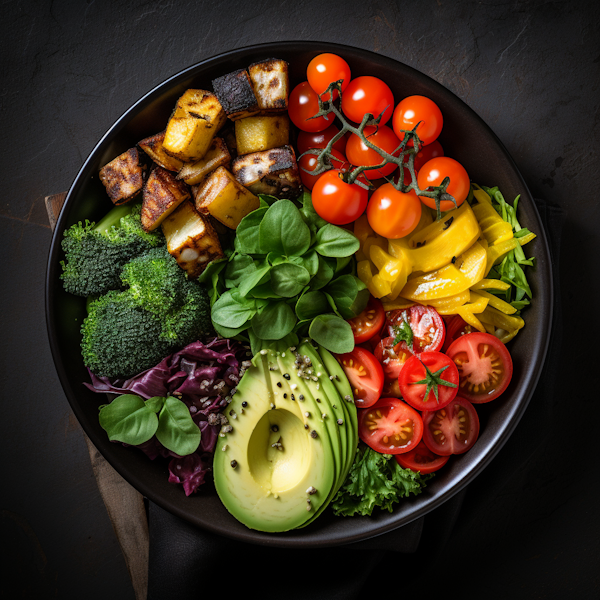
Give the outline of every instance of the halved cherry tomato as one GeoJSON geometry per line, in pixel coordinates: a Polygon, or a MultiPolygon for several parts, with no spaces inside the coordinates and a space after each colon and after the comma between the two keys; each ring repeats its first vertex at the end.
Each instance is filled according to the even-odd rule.
{"type": "MultiPolygon", "coordinates": [[[[313,172],[317,165],[317,157],[313,154],[304,154],[298,159],[298,164],[300,176],[303,186],[311,190],[312,190],[320,175],[315,176],[303,169],[313,172]]],[[[331,155],[331,163],[335,169],[343,169],[346,164],[346,160],[343,154],[342,154],[336,150],[332,150],[331,155]]]]}
{"type": "MultiPolygon", "coordinates": [[[[352,134],[347,141],[346,150],[346,155],[351,164],[358,166],[374,166],[382,163],[384,158],[375,150],[367,146],[357,134],[352,134]]],[[[400,144],[400,141],[391,129],[384,125],[377,128],[371,126],[365,127],[364,134],[370,143],[388,153],[397,156],[400,154],[396,151],[400,144]]],[[[368,170],[364,171],[365,176],[370,180],[375,180],[390,175],[393,171],[397,169],[397,164],[391,162],[380,168],[375,170],[368,170]]]]}
{"type": "Polygon", "coordinates": [[[448,356],[440,352],[423,352],[417,356],[411,357],[404,366],[399,376],[399,386],[403,399],[414,408],[423,411],[431,411],[445,407],[454,399],[458,391],[459,375],[457,367],[448,356]]]}
{"type": "Polygon", "coordinates": [[[423,436],[423,421],[420,414],[414,409],[397,398],[381,398],[377,403],[369,408],[359,411],[359,438],[377,452],[396,455],[408,452],[417,446],[423,436]]]}
{"type": "MultiPolygon", "coordinates": [[[[340,130],[336,125],[330,125],[327,129],[317,132],[313,132],[299,131],[296,145],[299,156],[311,148],[325,148],[329,142],[340,130]]],[[[348,136],[348,131],[339,140],[334,143],[333,148],[344,155],[348,136]]]]}
{"type": "MultiPolygon", "coordinates": [[[[446,177],[450,177],[450,182],[447,188],[446,192],[456,199],[456,206],[460,206],[468,196],[470,188],[470,182],[468,174],[464,167],[454,159],[445,156],[441,156],[430,160],[422,166],[417,175],[417,182],[420,189],[424,190],[429,187],[435,187],[440,186],[446,177]]],[[[451,200],[445,200],[440,203],[440,211],[448,211],[456,207],[451,200]]],[[[436,209],[435,199],[423,196],[418,196],[423,203],[433,209],[436,209]]]]}
{"type": "Polygon", "coordinates": [[[318,96],[306,80],[297,85],[292,91],[289,96],[288,103],[288,114],[293,123],[301,130],[311,132],[316,132],[325,130],[333,123],[334,117],[333,113],[315,118],[310,118],[319,113],[318,96]]]}
{"type": "MultiPolygon", "coordinates": [[[[351,76],[350,67],[346,61],[338,55],[330,53],[324,53],[317,56],[311,60],[307,68],[307,79],[313,90],[318,94],[322,94],[333,81],[343,80],[341,85],[342,93],[346,88],[350,82],[351,76]]],[[[333,99],[338,97],[338,92],[334,89],[333,99]]],[[[323,97],[324,101],[329,99],[329,94],[323,97]]]]}
{"type": "MultiPolygon", "coordinates": [[[[417,173],[425,163],[434,158],[444,156],[444,152],[440,142],[436,140],[431,143],[421,148],[414,158],[414,168],[417,173]]],[[[408,156],[405,156],[405,162],[408,162],[408,156]]]]}
{"type": "Polygon", "coordinates": [[[454,341],[447,350],[447,355],[456,363],[459,373],[459,394],[471,402],[477,404],[488,402],[498,397],[506,388],[511,380],[513,369],[512,359],[505,345],[492,334],[476,332],[463,335],[454,341]]]}
{"type": "Polygon", "coordinates": [[[438,351],[442,348],[445,336],[445,328],[444,321],[435,308],[421,305],[415,305],[406,309],[389,311],[386,314],[386,327],[389,334],[395,337],[397,328],[405,321],[409,324],[413,333],[413,340],[411,352],[415,354],[423,352],[438,351]]]}
{"type": "Polygon", "coordinates": [[[314,185],[312,192],[312,200],[315,211],[324,219],[330,223],[337,225],[344,225],[356,220],[365,210],[368,200],[368,190],[356,184],[345,183],[340,177],[340,170],[332,169],[322,174],[314,185]]]}
{"type": "Polygon", "coordinates": [[[471,448],[477,439],[480,427],[478,415],[473,405],[465,399],[457,395],[452,402],[445,407],[431,412],[426,412],[422,414],[424,426],[423,441],[430,450],[436,454],[443,456],[448,456],[452,454],[462,454],[471,448]]]}
{"type": "Polygon", "coordinates": [[[386,337],[378,344],[373,353],[382,366],[386,380],[393,380],[397,381],[403,366],[412,355],[412,353],[408,348],[405,341],[394,344],[394,337],[386,337]]]}
{"type": "Polygon", "coordinates": [[[377,234],[389,239],[396,239],[404,237],[411,233],[417,226],[421,218],[422,206],[418,196],[411,190],[408,194],[396,189],[391,183],[384,183],[372,194],[367,206],[367,217],[370,225],[377,234]]]}
{"type": "MultiPolygon", "coordinates": [[[[418,124],[416,131],[422,144],[425,145],[432,143],[439,135],[442,129],[443,123],[443,119],[441,111],[435,102],[425,96],[414,95],[405,98],[399,102],[394,111],[393,118],[393,129],[397,136],[402,140],[405,134],[401,130],[412,130],[418,124]]],[[[408,145],[413,145],[411,141],[408,145]]]]}
{"type": "Polygon", "coordinates": [[[460,315],[452,315],[449,321],[446,322],[446,336],[443,347],[443,351],[446,352],[450,345],[461,336],[470,333],[477,331],[474,327],[464,321],[460,315]]]}
{"type": "Polygon", "coordinates": [[[354,318],[349,320],[350,325],[353,331],[354,339],[356,345],[361,344],[369,340],[378,334],[381,330],[385,321],[385,313],[381,301],[371,296],[364,311],[354,318]]]}
{"type": "Polygon", "coordinates": [[[422,474],[427,474],[437,471],[447,463],[450,457],[448,456],[440,456],[434,453],[421,441],[416,448],[406,453],[396,455],[395,459],[401,467],[420,472],[422,474]]]}
{"type": "Polygon", "coordinates": [[[365,408],[374,405],[380,397],[383,388],[384,376],[382,367],[373,354],[362,348],[357,346],[349,353],[337,355],[337,359],[340,363],[345,372],[352,387],[356,406],[360,408],[365,408]]]}
{"type": "Polygon", "coordinates": [[[377,77],[369,76],[362,76],[351,80],[345,91],[342,93],[341,109],[349,120],[360,123],[366,113],[371,113],[376,119],[383,111],[383,115],[379,124],[383,125],[389,121],[392,116],[394,108],[394,99],[392,91],[386,83],[377,77]]]}

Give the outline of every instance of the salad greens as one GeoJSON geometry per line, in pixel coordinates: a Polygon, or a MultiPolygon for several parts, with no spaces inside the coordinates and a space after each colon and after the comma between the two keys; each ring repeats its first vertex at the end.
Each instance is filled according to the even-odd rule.
{"type": "Polygon", "coordinates": [[[333,513],[338,516],[350,516],[357,515],[370,516],[376,507],[392,512],[395,503],[411,494],[418,495],[425,486],[426,482],[432,478],[433,474],[422,474],[416,471],[402,468],[397,462],[392,455],[379,453],[364,444],[360,443],[358,447],[354,462],[346,480],[332,501],[333,513]]]}
{"type": "Polygon", "coordinates": [[[482,185],[482,189],[488,193],[492,200],[492,204],[503,220],[511,224],[514,235],[521,243],[514,249],[508,252],[500,264],[496,265],[490,270],[489,277],[500,280],[511,285],[506,291],[488,290],[498,296],[503,296],[503,299],[519,311],[529,304],[532,294],[523,266],[533,266],[535,259],[526,257],[522,247],[525,242],[525,238],[533,235],[528,229],[521,226],[516,216],[518,203],[520,196],[515,199],[512,206],[505,200],[498,187],[490,188],[482,185]]]}
{"type": "Polygon", "coordinates": [[[303,336],[307,335],[322,346],[335,353],[350,352],[354,346],[354,339],[350,325],[345,321],[359,315],[366,306],[369,296],[367,287],[355,274],[353,256],[359,247],[359,240],[349,231],[326,222],[314,210],[309,193],[305,192],[298,204],[290,200],[277,200],[269,196],[260,196],[260,207],[243,218],[236,231],[234,248],[226,258],[212,262],[198,280],[208,285],[211,298],[211,317],[215,330],[224,337],[233,337],[251,342],[254,350],[257,341],[278,341],[293,333],[303,336]]]}

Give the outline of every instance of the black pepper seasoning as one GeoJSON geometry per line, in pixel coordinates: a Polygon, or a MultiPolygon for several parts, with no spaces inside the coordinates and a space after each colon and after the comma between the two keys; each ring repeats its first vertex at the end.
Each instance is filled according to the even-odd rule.
{"type": "Polygon", "coordinates": [[[286,372],[283,376],[286,380],[290,380],[290,375],[287,373],[286,372]]]}
{"type": "Polygon", "coordinates": [[[230,464],[233,469],[237,468],[237,466],[238,464],[236,460],[232,460],[230,464]]]}

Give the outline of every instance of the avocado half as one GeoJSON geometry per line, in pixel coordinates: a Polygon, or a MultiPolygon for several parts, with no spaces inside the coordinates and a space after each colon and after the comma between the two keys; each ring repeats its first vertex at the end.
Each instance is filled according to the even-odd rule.
{"type": "Polygon", "coordinates": [[[342,368],[334,357],[323,348],[316,348],[308,341],[284,351],[263,350],[254,357],[225,412],[232,430],[221,433],[216,447],[213,467],[216,490],[224,505],[233,516],[249,528],[267,532],[279,532],[302,527],[313,521],[327,506],[344,481],[353,462],[358,442],[357,415],[350,386],[342,368]]]}

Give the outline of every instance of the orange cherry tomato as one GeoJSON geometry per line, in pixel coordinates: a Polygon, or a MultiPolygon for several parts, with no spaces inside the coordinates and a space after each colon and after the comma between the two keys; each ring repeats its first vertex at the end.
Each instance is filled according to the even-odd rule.
{"type": "Polygon", "coordinates": [[[343,92],[341,106],[342,110],[348,119],[357,123],[360,123],[366,113],[370,113],[376,118],[383,112],[383,116],[379,125],[383,125],[391,119],[393,111],[394,103],[393,93],[387,84],[377,77],[369,76],[362,76],[351,80],[345,91],[343,92]]]}
{"type": "Polygon", "coordinates": [[[312,200],[315,211],[324,219],[330,223],[337,225],[342,225],[350,223],[362,215],[367,205],[368,199],[368,190],[356,184],[345,183],[340,177],[340,170],[332,169],[322,174],[314,185],[312,192],[312,200]]]}
{"type": "Polygon", "coordinates": [[[319,112],[318,96],[306,80],[297,85],[292,91],[288,100],[288,113],[291,120],[299,129],[309,132],[316,132],[325,130],[333,123],[334,117],[333,113],[316,118],[311,118],[319,112]]]}
{"type": "MultiPolygon", "coordinates": [[[[441,111],[435,102],[424,96],[415,95],[402,99],[396,107],[393,114],[393,129],[397,136],[402,140],[405,134],[401,130],[411,130],[419,124],[416,131],[422,144],[425,145],[432,143],[439,135],[442,129],[443,119],[441,111]]],[[[412,145],[411,141],[408,145],[412,145]]]]}
{"type": "MultiPolygon", "coordinates": [[[[420,151],[415,155],[414,164],[415,172],[418,172],[425,163],[434,158],[444,156],[444,151],[439,141],[435,140],[432,143],[422,147],[420,151]]],[[[405,162],[408,162],[408,156],[405,156],[405,162]]]]}
{"type": "MultiPolygon", "coordinates": [[[[351,164],[358,166],[372,166],[380,164],[383,160],[382,156],[375,150],[368,147],[356,134],[352,134],[349,138],[346,147],[346,154],[351,164]]],[[[371,143],[389,154],[399,156],[399,151],[395,152],[400,144],[400,141],[391,129],[385,125],[378,128],[373,126],[365,127],[364,132],[365,136],[371,143]]],[[[394,163],[389,163],[384,166],[376,170],[364,171],[365,176],[370,180],[379,179],[391,174],[398,166],[394,163]]]]}
{"type": "MultiPolygon", "coordinates": [[[[420,189],[424,190],[429,187],[434,187],[439,186],[446,177],[450,177],[450,183],[446,191],[455,198],[457,206],[460,206],[468,196],[470,188],[470,182],[468,174],[464,167],[455,160],[449,157],[442,156],[434,158],[423,165],[419,171],[417,177],[417,182],[420,189]]],[[[434,199],[423,196],[420,196],[421,201],[427,206],[433,209],[437,208],[434,199]]],[[[448,211],[455,208],[454,203],[448,200],[441,202],[440,207],[441,211],[448,211]]]]}
{"type": "Polygon", "coordinates": [[[391,183],[385,183],[375,190],[368,203],[367,210],[367,217],[370,225],[377,234],[389,239],[396,239],[404,237],[413,231],[418,224],[421,217],[422,206],[418,196],[412,190],[408,193],[396,190],[391,183]]]}
{"type": "MultiPolygon", "coordinates": [[[[345,60],[336,54],[328,53],[324,53],[317,56],[311,60],[307,68],[307,76],[308,82],[314,91],[318,94],[322,94],[333,81],[343,80],[341,85],[342,93],[350,82],[351,74],[349,65],[345,60]]],[[[337,90],[334,90],[333,98],[337,98],[338,94],[337,90]]],[[[323,96],[323,100],[329,100],[329,95],[323,96]]]]}

